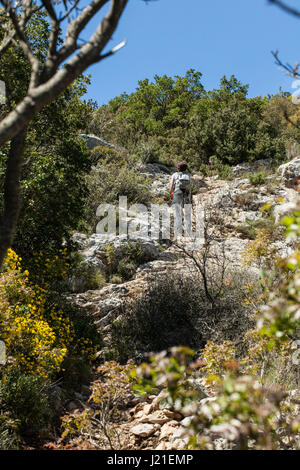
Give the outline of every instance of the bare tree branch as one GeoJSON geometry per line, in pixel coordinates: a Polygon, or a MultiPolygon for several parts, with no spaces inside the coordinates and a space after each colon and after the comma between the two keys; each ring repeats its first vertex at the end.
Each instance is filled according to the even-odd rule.
{"type": "Polygon", "coordinates": [[[45,8],[49,15],[51,22],[51,31],[49,40],[48,57],[50,57],[56,54],[56,50],[60,29],[60,22],[57,17],[55,10],[51,2],[51,0],[43,0],[43,4],[45,8]]]}
{"type": "Polygon", "coordinates": [[[287,75],[288,75],[294,78],[300,78],[299,67],[300,67],[300,63],[297,63],[293,66],[287,63],[285,65],[279,58],[279,51],[277,50],[276,52],[272,51],[272,54],[275,59],[275,61],[276,65],[277,65],[286,71],[287,75]]]}
{"type": "Polygon", "coordinates": [[[300,10],[298,10],[294,8],[279,0],[269,0],[269,3],[276,5],[285,11],[297,17],[300,17],[300,10]]]}
{"type": "Polygon", "coordinates": [[[9,47],[11,46],[12,42],[16,35],[15,31],[10,28],[10,24],[7,28],[7,31],[0,46],[0,56],[4,54],[9,47]]]}
{"type": "MultiPolygon", "coordinates": [[[[12,23],[9,20],[8,22],[9,14],[7,10],[2,15],[3,18],[0,23],[2,25],[2,29],[5,30],[5,35],[0,46],[0,56],[4,54],[9,47],[15,42],[16,34],[15,30],[12,23]],[[3,24],[6,23],[6,25],[3,24]]],[[[41,8],[41,6],[37,6],[33,7],[32,2],[27,0],[22,14],[20,20],[20,28],[23,32],[27,24],[30,19],[34,13],[38,12],[41,8]]],[[[8,2],[2,2],[3,5],[8,2]]]]}
{"type": "Polygon", "coordinates": [[[33,53],[29,43],[26,38],[24,29],[22,26],[21,20],[20,22],[14,10],[9,6],[9,2],[5,1],[6,2],[2,2],[7,5],[7,10],[12,21],[15,31],[16,35],[25,55],[28,59],[31,65],[32,70],[31,74],[31,78],[29,86],[29,91],[37,85],[38,81],[39,65],[40,67],[39,61],[33,53]]]}
{"type": "Polygon", "coordinates": [[[89,22],[101,9],[110,0],[93,0],[73,22],[71,22],[68,28],[64,44],[60,50],[56,54],[56,47],[52,54],[51,54],[49,50],[47,62],[46,61],[41,79],[41,82],[44,82],[49,79],[61,64],[73,53],[78,49],[77,41],[80,34],[89,22]]]}
{"type": "MultiPolygon", "coordinates": [[[[49,80],[30,90],[25,98],[18,104],[16,108],[3,119],[0,124],[0,145],[13,138],[23,127],[27,125],[34,116],[46,105],[55,99],[89,66],[100,61],[104,58],[100,54],[108,42],[118,23],[120,17],[128,1],[129,0],[112,0],[110,12],[104,18],[88,42],[81,47],[79,52],[62,68],[58,70],[49,80]]],[[[94,0],[103,4],[109,0],[94,0]]],[[[70,54],[74,51],[71,48],[70,54]]]]}

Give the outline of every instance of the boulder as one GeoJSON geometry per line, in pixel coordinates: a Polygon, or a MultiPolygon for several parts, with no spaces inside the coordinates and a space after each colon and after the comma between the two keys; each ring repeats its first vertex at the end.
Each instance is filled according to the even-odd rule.
{"type": "Polygon", "coordinates": [[[143,423],[145,424],[139,424],[135,426],[130,429],[130,433],[131,433],[138,437],[144,437],[142,438],[148,437],[155,433],[155,432],[158,428],[158,426],[153,424],[143,423]]]}
{"type": "Polygon", "coordinates": [[[167,450],[168,446],[167,448],[167,443],[163,441],[161,442],[160,442],[158,446],[154,449],[157,450],[167,450]]]}
{"type": "MultiPolygon", "coordinates": [[[[120,259],[128,246],[128,240],[127,236],[93,234],[87,241],[85,247],[81,252],[82,257],[86,263],[94,267],[101,272],[105,272],[106,253],[107,246],[113,246],[115,250],[115,256],[120,259]]],[[[158,244],[155,240],[145,239],[130,241],[133,243],[139,243],[140,248],[146,257],[153,259],[159,255],[158,244]]]]}
{"type": "Polygon", "coordinates": [[[79,134],[79,135],[85,142],[90,151],[91,150],[96,147],[101,146],[105,146],[111,148],[112,148],[117,151],[119,150],[113,145],[109,143],[103,139],[94,135],[90,134],[79,134]]]}
{"type": "Polygon", "coordinates": [[[277,171],[281,178],[283,184],[288,187],[291,187],[299,185],[300,171],[300,155],[292,160],[284,164],[280,165],[277,171]]]}
{"type": "Polygon", "coordinates": [[[172,436],[170,436],[170,442],[172,446],[173,449],[182,449],[186,447],[188,445],[190,438],[194,433],[192,430],[180,425],[179,428],[178,426],[172,436]]]}
{"type": "Polygon", "coordinates": [[[76,233],[78,232],[74,233],[72,237],[72,241],[78,245],[79,249],[84,249],[87,245],[88,244],[88,240],[87,235],[82,233],[76,233]]]}
{"type": "Polygon", "coordinates": [[[249,162],[241,163],[233,167],[232,168],[232,172],[234,176],[239,176],[246,172],[249,173],[254,173],[258,171],[263,170],[266,168],[269,168],[272,162],[272,159],[261,159],[253,162],[249,162]]]}
{"type": "Polygon", "coordinates": [[[178,421],[174,420],[173,420],[166,423],[161,427],[160,440],[164,439],[168,439],[169,440],[174,434],[180,425],[179,425],[178,421]]]}
{"type": "Polygon", "coordinates": [[[136,171],[142,174],[153,177],[153,178],[158,176],[161,175],[169,175],[176,171],[175,168],[170,168],[166,166],[159,163],[137,163],[135,166],[136,171]]]}
{"type": "Polygon", "coordinates": [[[285,216],[289,214],[292,214],[293,212],[296,208],[300,198],[298,192],[292,189],[288,189],[284,196],[284,202],[281,204],[276,205],[273,210],[274,219],[276,224],[280,223],[280,220],[285,216]]]}
{"type": "MultiPolygon", "coordinates": [[[[149,414],[151,409],[151,405],[149,404],[143,404],[143,406],[139,408],[135,415],[135,418],[145,418],[145,416],[149,414]]],[[[142,422],[146,422],[148,421],[144,421],[142,422]]]]}
{"type": "Polygon", "coordinates": [[[182,416],[177,413],[172,412],[168,410],[157,410],[151,414],[145,415],[147,416],[142,416],[139,421],[142,423],[161,424],[163,424],[172,420],[173,419],[179,418],[182,416]]]}
{"type": "Polygon", "coordinates": [[[192,182],[195,186],[197,191],[204,192],[208,190],[208,186],[203,177],[200,176],[196,174],[194,175],[192,175],[192,182]]]}

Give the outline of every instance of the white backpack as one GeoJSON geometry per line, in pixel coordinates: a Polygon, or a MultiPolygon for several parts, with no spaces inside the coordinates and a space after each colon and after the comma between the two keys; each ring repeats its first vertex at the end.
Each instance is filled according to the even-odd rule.
{"type": "Polygon", "coordinates": [[[185,191],[189,189],[191,180],[191,176],[189,173],[183,172],[178,172],[175,179],[175,190],[178,189],[182,190],[180,191],[185,191]]]}

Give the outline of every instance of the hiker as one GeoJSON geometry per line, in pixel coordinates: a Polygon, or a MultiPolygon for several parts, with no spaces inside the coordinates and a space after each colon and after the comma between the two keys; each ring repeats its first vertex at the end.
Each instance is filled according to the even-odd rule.
{"type": "Polygon", "coordinates": [[[177,171],[172,175],[169,191],[170,189],[170,194],[173,200],[174,214],[175,223],[174,234],[175,238],[182,235],[182,216],[184,211],[185,227],[185,236],[191,236],[191,192],[190,187],[191,179],[191,175],[186,162],[182,161],[177,164],[176,167],[177,171]]]}

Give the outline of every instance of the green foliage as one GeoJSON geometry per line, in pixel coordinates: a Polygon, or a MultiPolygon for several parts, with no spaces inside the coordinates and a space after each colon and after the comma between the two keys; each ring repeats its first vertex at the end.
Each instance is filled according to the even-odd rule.
{"type": "Polygon", "coordinates": [[[40,377],[32,375],[27,375],[23,373],[17,368],[10,370],[5,376],[5,381],[0,382],[0,409],[6,411],[9,415],[17,423],[18,433],[23,434],[34,433],[50,421],[52,415],[50,399],[45,387],[45,381],[40,377]]]}
{"type": "Polygon", "coordinates": [[[281,221],[281,224],[286,227],[286,235],[289,240],[297,241],[299,239],[300,235],[300,210],[295,210],[292,215],[284,217],[281,221]]]}
{"type": "Polygon", "coordinates": [[[117,157],[111,161],[108,159],[99,161],[96,167],[92,169],[87,179],[87,183],[89,190],[89,194],[86,199],[83,217],[85,224],[89,231],[94,231],[99,220],[96,216],[97,207],[101,204],[106,203],[118,205],[120,196],[127,196],[127,200],[128,204],[133,204],[137,203],[148,204],[152,201],[152,195],[150,189],[150,182],[148,178],[135,172],[134,168],[130,166],[122,158],[118,159],[117,157]]]}
{"type": "Polygon", "coordinates": [[[216,381],[218,383],[226,370],[226,366],[231,363],[235,361],[236,352],[234,345],[231,341],[225,341],[218,345],[210,341],[208,341],[203,349],[202,349],[200,358],[204,361],[205,365],[203,369],[209,378],[209,383],[216,381]]]}
{"type": "Polygon", "coordinates": [[[237,227],[236,230],[244,235],[246,239],[254,240],[261,235],[262,230],[264,234],[269,234],[270,243],[276,239],[280,238],[280,230],[275,225],[274,218],[271,212],[262,211],[263,215],[261,218],[253,220],[247,219],[244,224],[237,227]]]}
{"type": "Polygon", "coordinates": [[[4,414],[0,414],[0,450],[15,450],[19,449],[21,442],[20,436],[18,430],[18,421],[10,417],[7,412],[6,414],[2,413],[4,414]]]}
{"type": "MultiPolygon", "coordinates": [[[[63,361],[69,356],[81,357],[88,363],[93,358],[95,353],[101,346],[101,338],[94,326],[92,315],[87,311],[68,301],[61,293],[49,290],[46,278],[40,279],[41,284],[31,283],[28,270],[22,271],[19,257],[10,249],[5,261],[4,270],[0,277],[0,315],[1,337],[5,342],[10,361],[6,367],[19,366],[23,371],[46,378],[53,377],[64,369],[63,361]]],[[[51,266],[46,265],[51,278],[51,266]]]]}
{"type": "MultiPolygon", "coordinates": [[[[218,384],[214,396],[207,400],[199,400],[196,389],[188,387],[189,378],[198,378],[199,362],[192,362],[194,352],[183,348],[175,348],[152,357],[151,364],[142,363],[131,375],[138,383],[134,387],[140,394],[151,393],[155,387],[163,387],[164,391],[163,397],[178,411],[184,415],[192,417],[186,436],[190,436],[188,448],[193,448],[210,450],[218,448],[216,439],[221,438],[226,442],[226,448],[236,450],[261,449],[267,450],[279,449],[282,443],[282,437],[288,440],[289,446],[298,446],[298,431],[300,426],[299,419],[293,414],[294,406],[283,401],[287,394],[281,390],[262,387],[255,377],[243,374],[239,376],[239,364],[232,359],[233,351],[231,345],[227,344],[223,349],[208,347],[208,359],[207,372],[220,372],[218,364],[224,360],[227,365],[227,370],[224,377],[218,377],[218,384]],[[216,358],[217,364],[213,364],[215,356],[212,352],[221,353],[221,357],[216,358]],[[279,426],[284,422],[284,427],[279,426]]],[[[207,376],[208,382],[215,381],[215,376],[207,376]]]]}
{"type": "Polygon", "coordinates": [[[130,376],[137,383],[132,386],[139,394],[144,395],[148,393],[152,393],[153,387],[165,388],[167,391],[168,402],[174,406],[181,409],[193,399],[197,397],[195,390],[189,390],[187,383],[187,379],[191,374],[191,369],[187,366],[191,363],[195,353],[193,350],[185,347],[173,347],[168,352],[164,351],[151,357],[149,364],[143,363],[137,368],[132,370],[130,376]]]}
{"type": "Polygon", "coordinates": [[[124,320],[113,324],[113,331],[112,346],[114,357],[121,362],[125,362],[137,351],[158,351],[165,348],[181,344],[188,346],[199,344],[201,341],[201,333],[196,329],[197,303],[197,297],[195,294],[196,289],[191,286],[187,279],[174,278],[165,278],[151,284],[148,291],[138,298],[132,309],[129,310],[124,320]]]}
{"type": "Polygon", "coordinates": [[[116,151],[114,149],[107,146],[95,146],[91,151],[91,158],[93,165],[97,165],[98,161],[101,160],[101,166],[104,162],[104,164],[112,162],[118,159],[118,155],[116,151]]]}
{"type": "Polygon", "coordinates": [[[0,320],[1,340],[5,341],[7,361],[0,371],[0,444],[3,448],[18,447],[23,441],[33,437],[45,425],[51,424],[53,403],[48,392],[50,382],[59,378],[65,388],[72,391],[89,378],[92,360],[101,346],[101,337],[95,328],[93,315],[87,310],[79,307],[65,298],[61,293],[49,289],[49,285],[53,288],[67,268],[59,259],[47,260],[39,270],[41,284],[33,283],[29,272],[21,268],[21,259],[10,249],[0,277],[0,320]]]}
{"type": "Polygon", "coordinates": [[[135,380],[129,377],[133,368],[133,364],[129,363],[123,366],[113,361],[110,361],[97,368],[97,380],[93,381],[91,385],[91,395],[89,401],[91,406],[83,411],[77,410],[62,417],[62,426],[63,430],[61,438],[55,443],[51,443],[47,445],[48,449],[61,450],[71,449],[75,450],[96,449],[119,449],[121,444],[120,433],[118,429],[118,424],[124,417],[124,411],[134,396],[132,389],[132,384],[135,380]],[[96,440],[92,437],[96,431],[97,437],[96,440]]]}
{"type": "MultiPolygon", "coordinates": [[[[285,340],[293,335],[299,326],[300,283],[300,255],[299,250],[297,247],[295,252],[279,262],[280,272],[280,282],[278,286],[271,294],[268,304],[261,309],[261,314],[259,322],[259,327],[262,333],[274,339],[278,342],[285,340]]],[[[286,231],[287,239],[296,242],[296,247],[300,246],[297,243],[299,239],[300,229],[300,212],[298,208],[291,216],[285,217],[282,222],[286,227],[286,231]]]]}
{"type": "Polygon", "coordinates": [[[72,396],[76,391],[80,393],[82,384],[88,385],[92,378],[92,368],[84,356],[82,357],[74,351],[74,355],[68,355],[64,362],[64,370],[60,374],[61,383],[64,390],[72,396]]]}
{"type": "Polygon", "coordinates": [[[202,280],[195,274],[192,279],[186,276],[181,276],[173,274],[152,281],[147,291],[138,297],[133,305],[129,305],[125,310],[122,321],[117,321],[112,324],[111,357],[122,363],[133,357],[136,353],[141,351],[145,352],[160,351],[169,347],[181,345],[188,347],[200,348],[204,346],[206,341],[218,333],[222,338],[230,340],[240,336],[243,330],[247,328],[251,323],[248,316],[248,312],[242,304],[243,293],[238,282],[226,280],[218,298],[212,290],[214,305],[206,296],[202,280]],[[233,321],[235,325],[234,330],[228,327],[233,321]]]}
{"type": "Polygon", "coordinates": [[[99,289],[105,285],[106,281],[105,275],[100,272],[95,268],[82,260],[78,253],[74,252],[71,257],[70,264],[69,278],[65,284],[65,289],[74,293],[87,292],[85,291],[99,289]]]}
{"type": "Polygon", "coordinates": [[[264,184],[265,180],[265,176],[263,172],[260,171],[249,175],[249,180],[252,185],[256,186],[264,184]]]}
{"type": "MultiPolygon", "coordinates": [[[[35,251],[52,252],[55,247],[56,251],[61,247],[63,240],[68,241],[70,232],[76,228],[82,215],[84,203],[87,196],[87,186],[84,178],[91,165],[90,155],[85,146],[76,135],[88,119],[93,107],[92,103],[80,100],[86,92],[89,81],[89,76],[81,76],[53,102],[47,106],[33,119],[28,128],[25,149],[25,156],[21,179],[22,205],[13,248],[25,259],[29,261],[35,251]]],[[[5,82],[7,94],[7,104],[0,107],[3,116],[25,96],[30,77],[30,66],[21,49],[12,47],[0,61],[1,77],[5,82]]],[[[43,59],[47,51],[49,32],[49,25],[44,13],[38,11],[28,23],[27,38],[33,49],[43,59]]],[[[7,150],[6,146],[1,153],[0,164],[0,213],[3,205],[3,187],[7,150]]]]}
{"type": "Polygon", "coordinates": [[[155,256],[145,251],[139,241],[133,242],[128,241],[119,248],[115,250],[114,245],[107,245],[105,255],[105,267],[107,280],[111,282],[115,281],[119,278],[120,282],[130,280],[139,266],[155,259],[155,256]]]}
{"type": "Polygon", "coordinates": [[[284,159],[286,150],[293,142],[298,142],[299,136],[296,129],[289,125],[283,117],[283,111],[297,122],[297,118],[289,96],[281,94],[264,98],[247,98],[248,86],[244,85],[233,76],[229,78],[222,77],[219,89],[205,91],[201,81],[202,74],[192,69],[183,77],[155,76],[153,83],[146,79],[138,82],[138,86],[135,92],[129,95],[125,93],[113,99],[106,105],[94,112],[90,125],[93,132],[99,132],[109,140],[126,147],[134,160],[172,164],[174,160],[186,159],[191,167],[206,174],[215,173],[230,179],[230,166],[242,162],[265,158],[270,158],[275,161],[284,159]],[[214,169],[208,164],[211,157],[218,159],[214,169]]]}
{"type": "Polygon", "coordinates": [[[22,182],[23,194],[23,202],[14,245],[24,259],[30,259],[34,252],[43,251],[49,255],[61,249],[63,241],[68,242],[72,230],[76,229],[79,221],[82,217],[83,208],[88,192],[84,177],[89,167],[89,155],[81,141],[74,139],[64,140],[54,153],[36,154],[31,154],[32,162],[30,170],[26,171],[22,182]]]}
{"type": "MultiPolygon", "coordinates": [[[[235,443],[234,448],[241,450],[246,450],[251,448],[269,450],[279,448],[279,436],[276,432],[278,429],[278,422],[274,419],[280,408],[281,402],[286,395],[280,391],[265,390],[261,387],[256,379],[250,376],[243,376],[237,377],[233,374],[228,374],[222,382],[217,398],[213,404],[208,404],[207,409],[203,410],[199,409],[198,421],[196,428],[206,423],[209,425],[212,432],[226,439],[235,443]]],[[[209,442],[203,443],[203,448],[211,448],[209,442]]]]}
{"type": "MultiPolygon", "coordinates": [[[[218,446],[216,439],[221,438],[226,442],[226,448],[239,450],[262,449],[266,450],[287,448],[292,449],[299,449],[299,414],[295,407],[298,403],[297,398],[286,400],[287,392],[277,385],[280,379],[284,378],[283,384],[287,390],[292,383],[287,374],[281,374],[283,368],[291,373],[293,368],[286,363],[291,360],[293,336],[299,326],[299,251],[279,261],[279,278],[276,288],[270,293],[271,283],[265,280],[261,294],[254,293],[251,285],[245,285],[244,289],[250,292],[244,303],[255,307],[258,320],[257,327],[245,333],[243,342],[248,342],[247,355],[237,362],[237,351],[232,342],[226,341],[219,344],[208,342],[201,352],[200,360],[190,364],[191,352],[184,358],[185,352],[175,349],[153,357],[150,364],[142,364],[131,374],[138,382],[136,388],[140,393],[151,393],[158,386],[164,387],[164,398],[184,415],[192,416],[190,429],[193,433],[189,442],[190,448],[205,449],[214,449],[218,446]],[[209,400],[199,401],[196,393],[192,394],[186,383],[188,377],[199,378],[205,377],[206,384],[215,395],[209,400]],[[180,362],[177,354],[183,352],[180,362]],[[272,387],[264,385],[271,382],[272,387]]],[[[299,235],[299,209],[291,216],[286,217],[284,221],[289,239],[297,242],[299,235]]],[[[269,258],[267,233],[251,244],[250,255],[263,258],[269,258]]]]}

